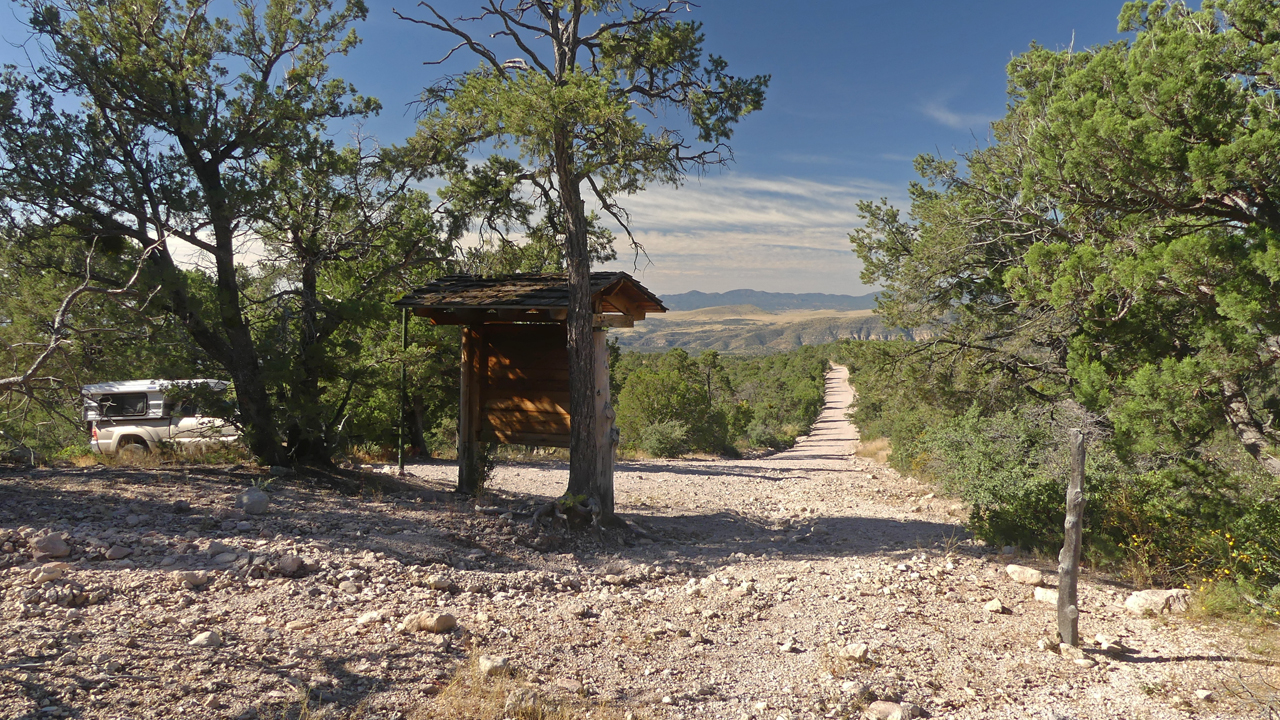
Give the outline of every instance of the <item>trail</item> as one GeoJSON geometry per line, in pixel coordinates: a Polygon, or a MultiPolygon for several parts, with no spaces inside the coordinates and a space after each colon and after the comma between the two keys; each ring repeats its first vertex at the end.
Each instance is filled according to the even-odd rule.
{"type": "MultiPolygon", "coordinates": [[[[544,672],[592,675],[616,697],[658,702],[667,697],[670,717],[758,718],[855,717],[862,688],[887,700],[903,700],[947,718],[1182,718],[1192,705],[1199,717],[1229,717],[1225,704],[1197,702],[1195,690],[1220,690],[1227,672],[1250,667],[1223,660],[1246,655],[1238,642],[1183,620],[1133,618],[1121,605],[1128,591],[1088,577],[1080,587],[1082,636],[1119,638],[1135,652],[1111,656],[1091,647],[1083,663],[1040,648],[1056,648],[1055,606],[1034,599],[1032,588],[1012,581],[1003,569],[1010,561],[1040,568],[1052,584],[1057,568],[1041,559],[1002,556],[965,538],[963,505],[855,452],[860,433],[845,417],[854,398],[846,367],[833,367],[826,376],[826,404],[811,433],[786,452],[751,460],[655,460],[618,462],[615,478],[618,511],[664,541],[634,548],[603,568],[693,566],[693,578],[684,586],[595,593],[589,601],[612,610],[598,628],[623,637],[656,637],[653,645],[617,647],[606,653],[579,651],[577,657],[539,656],[544,672]],[[842,660],[840,647],[867,644],[869,662],[842,660]],[[671,627],[705,640],[692,644],[668,634],[671,627]],[[983,606],[998,598],[1005,611],[990,613],[983,606]]],[[[553,497],[564,488],[566,470],[525,466],[500,469],[494,486],[514,494],[553,497]]]]}

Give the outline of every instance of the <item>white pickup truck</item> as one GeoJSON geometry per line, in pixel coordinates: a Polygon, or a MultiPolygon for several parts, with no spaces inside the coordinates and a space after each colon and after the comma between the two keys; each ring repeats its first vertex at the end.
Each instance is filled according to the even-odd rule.
{"type": "Polygon", "coordinates": [[[84,423],[91,434],[90,446],[93,451],[107,455],[143,455],[156,450],[165,443],[180,447],[203,443],[232,441],[238,438],[237,429],[220,419],[201,415],[192,401],[168,400],[165,391],[196,385],[204,385],[216,392],[223,392],[229,385],[226,381],[199,379],[195,380],[138,380],[98,383],[82,387],[84,423]]]}

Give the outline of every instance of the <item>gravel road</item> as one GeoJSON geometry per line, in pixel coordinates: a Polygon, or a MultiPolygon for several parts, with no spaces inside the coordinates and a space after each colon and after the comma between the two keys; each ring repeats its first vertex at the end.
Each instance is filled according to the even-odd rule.
{"type": "Polygon", "coordinates": [[[1169,614],[1133,615],[1122,606],[1131,590],[1086,573],[1080,593],[1082,636],[1103,638],[1074,653],[1056,646],[1054,607],[1005,570],[1011,562],[1041,571],[1052,586],[1055,568],[1043,559],[1004,555],[966,539],[960,504],[855,453],[858,432],[844,418],[853,396],[842,368],[827,377],[827,405],[812,434],[791,450],[758,460],[620,461],[615,479],[619,513],[655,539],[529,525],[529,511],[564,491],[568,470],[558,462],[501,466],[480,502],[451,495],[457,467],[445,462],[412,466],[413,482],[394,491],[350,496],[284,477],[269,485],[269,510],[253,515],[233,506],[238,493],[268,477],[261,468],[48,469],[0,473],[0,591],[4,598],[0,645],[0,718],[266,718],[292,716],[304,694],[328,717],[387,718],[441,717],[434,698],[458,668],[485,656],[505,659],[519,681],[543,697],[605,701],[646,718],[813,718],[904,717],[918,712],[946,718],[1164,718],[1269,717],[1232,691],[1277,682],[1273,644],[1252,632],[1169,614]],[[435,626],[447,613],[457,627],[435,626]]]}

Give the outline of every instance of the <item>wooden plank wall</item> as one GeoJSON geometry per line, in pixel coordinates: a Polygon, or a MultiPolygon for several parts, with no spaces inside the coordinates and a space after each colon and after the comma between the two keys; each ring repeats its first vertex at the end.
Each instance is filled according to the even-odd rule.
{"type": "Polygon", "coordinates": [[[565,327],[559,324],[485,325],[480,336],[479,430],[481,438],[506,443],[568,447],[570,426],[568,376],[568,358],[565,327]]]}

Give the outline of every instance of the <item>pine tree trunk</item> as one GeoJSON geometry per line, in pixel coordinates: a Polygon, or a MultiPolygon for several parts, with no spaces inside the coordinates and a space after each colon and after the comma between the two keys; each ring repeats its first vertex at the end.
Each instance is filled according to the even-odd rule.
{"type": "Polygon", "coordinates": [[[568,274],[569,307],[567,316],[570,402],[570,472],[567,493],[601,500],[595,479],[599,466],[599,443],[595,431],[596,413],[595,353],[592,329],[593,308],[590,285],[590,261],[586,215],[581,195],[580,180],[574,175],[569,140],[569,131],[565,129],[555,134],[555,161],[566,234],[566,262],[568,274]]]}

